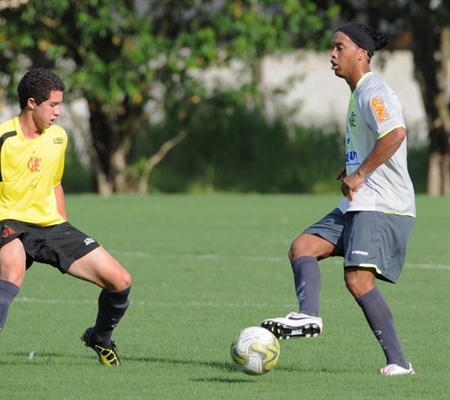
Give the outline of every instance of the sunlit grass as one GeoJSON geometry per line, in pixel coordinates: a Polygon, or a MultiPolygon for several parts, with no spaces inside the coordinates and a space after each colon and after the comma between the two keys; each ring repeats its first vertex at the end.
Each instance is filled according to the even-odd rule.
{"type": "Polygon", "coordinates": [[[68,196],[67,203],[71,222],[100,241],[133,275],[133,285],[130,309],[114,334],[124,365],[119,369],[100,366],[94,352],[83,345],[79,338],[83,330],[94,322],[98,289],[92,285],[62,275],[51,267],[37,264],[29,270],[24,286],[12,305],[6,326],[0,337],[0,398],[5,399],[277,399],[446,399],[449,388],[449,342],[450,264],[449,199],[418,198],[418,217],[410,243],[405,269],[397,285],[379,284],[391,306],[405,351],[417,372],[415,376],[381,377],[376,368],[384,365],[384,358],[358,307],[344,287],[340,259],[330,259],[322,263],[323,283],[321,309],[326,331],[318,338],[282,342],[280,362],[272,373],[259,377],[250,377],[233,369],[228,349],[236,333],[246,326],[257,325],[266,317],[280,316],[297,308],[292,277],[286,254],[290,243],[303,229],[337,204],[339,197],[232,195],[192,196],[176,195],[152,196],[115,196],[108,198],[92,196],[68,196]]]}

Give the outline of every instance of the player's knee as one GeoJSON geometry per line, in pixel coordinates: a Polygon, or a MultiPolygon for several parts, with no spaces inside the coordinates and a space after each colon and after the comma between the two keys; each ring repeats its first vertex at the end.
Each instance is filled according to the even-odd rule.
{"type": "Polygon", "coordinates": [[[356,270],[355,272],[351,273],[345,273],[344,278],[345,283],[346,287],[355,299],[360,297],[375,287],[374,279],[366,274],[358,274],[356,270]]]}
{"type": "Polygon", "coordinates": [[[352,274],[345,274],[344,277],[345,285],[348,291],[353,295],[355,294],[353,293],[357,290],[358,286],[357,277],[352,274]]]}
{"type": "Polygon", "coordinates": [[[6,271],[3,270],[0,276],[0,279],[6,281],[10,282],[14,284],[19,287],[21,287],[24,279],[25,273],[25,269],[24,267],[23,271],[19,269],[10,270],[6,271]]]}
{"type": "Polygon", "coordinates": [[[301,235],[292,242],[288,253],[289,258],[291,262],[292,262],[298,258],[308,254],[305,254],[305,249],[304,240],[305,242],[303,235],[301,235]]]}
{"type": "Polygon", "coordinates": [[[126,287],[130,287],[132,284],[132,280],[131,276],[128,272],[127,270],[126,272],[126,276],[124,278],[124,285],[125,283],[126,287]]]}
{"type": "Polygon", "coordinates": [[[328,257],[333,252],[334,246],[330,243],[322,238],[321,237],[309,234],[302,234],[292,242],[289,252],[289,258],[291,262],[302,256],[308,256],[313,257],[318,259],[322,259],[328,257]]]}
{"type": "Polygon", "coordinates": [[[132,279],[130,273],[118,263],[113,263],[114,267],[103,271],[103,273],[99,280],[103,283],[99,286],[108,291],[121,291],[126,289],[130,287],[132,283],[132,279]]]}
{"type": "Polygon", "coordinates": [[[131,276],[129,272],[123,268],[122,267],[122,271],[120,279],[120,284],[121,288],[118,290],[123,290],[131,286],[132,282],[132,280],[131,276]]]}

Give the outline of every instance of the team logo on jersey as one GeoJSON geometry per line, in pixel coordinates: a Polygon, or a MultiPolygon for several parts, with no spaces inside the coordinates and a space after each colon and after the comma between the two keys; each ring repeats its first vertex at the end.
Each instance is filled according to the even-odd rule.
{"type": "Polygon", "coordinates": [[[355,166],[360,164],[358,156],[358,154],[355,150],[351,150],[346,153],[346,165],[349,166],[355,166]]]}
{"type": "Polygon", "coordinates": [[[53,139],[53,144],[63,144],[64,141],[62,137],[57,137],[53,139]]]}
{"type": "Polygon", "coordinates": [[[28,162],[28,168],[29,168],[31,172],[36,172],[40,171],[41,158],[35,157],[31,157],[29,161],[28,162]]]}
{"type": "Polygon", "coordinates": [[[348,121],[350,126],[352,127],[356,127],[356,115],[352,110],[350,117],[348,121]]]}
{"type": "Polygon", "coordinates": [[[387,112],[383,101],[382,98],[376,97],[377,98],[372,98],[370,101],[370,105],[373,113],[379,123],[383,123],[384,122],[390,118],[390,116],[387,112]]]}

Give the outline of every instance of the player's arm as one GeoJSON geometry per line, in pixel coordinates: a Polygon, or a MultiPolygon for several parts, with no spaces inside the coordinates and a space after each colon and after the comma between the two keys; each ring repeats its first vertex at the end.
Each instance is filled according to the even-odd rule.
{"type": "Polygon", "coordinates": [[[65,200],[63,188],[60,182],[54,189],[56,200],[57,205],[57,209],[59,213],[66,221],[68,220],[65,207],[65,200]]]}
{"type": "Polygon", "coordinates": [[[342,178],[342,193],[352,201],[354,193],[364,184],[364,180],[366,176],[392,157],[399,148],[406,136],[406,129],[403,127],[397,127],[392,130],[379,139],[377,141],[374,147],[355,172],[346,177],[342,178]]]}

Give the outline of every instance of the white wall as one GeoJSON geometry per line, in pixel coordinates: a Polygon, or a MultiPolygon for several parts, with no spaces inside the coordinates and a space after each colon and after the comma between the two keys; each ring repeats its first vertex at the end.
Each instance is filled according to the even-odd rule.
{"type": "MultiPolygon", "coordinates": [[[[280,59],[269,58],[264,61],[263,68],[263,79],[264,83],[271,86],[279,84],[285,79],[293,74],[300,74],[304,78],[299,82],[295,84],[285,101],[288,103],[301,100],[302,105],[295,120],[308,125],[320,126],[336,123],[344,130],[347,107],[350,95],[349,87],[343,79],[336,77],[331,69],[330,58],[327,53],[301,52],[297,55],[289,55],[280,59]]],[[[413,66],[412,53],[408,51],[397,51],[392,53],[386,52],[374,56],[371,63],[372,71],[384,78],[397,94],[402,103],[405,120],[409,130],[423,138],[427,135],[425,115],[419,87],[413,76],[413,66]],[[384,61],[384,68],[380,66],[381,61],[384,61]]]]}

